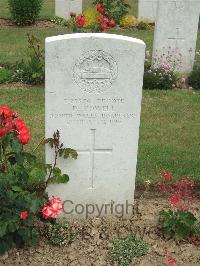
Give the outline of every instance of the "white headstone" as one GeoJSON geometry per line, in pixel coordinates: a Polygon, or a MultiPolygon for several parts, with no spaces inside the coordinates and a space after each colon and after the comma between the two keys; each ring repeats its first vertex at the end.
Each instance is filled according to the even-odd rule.
{"type": "MultiPolygon", "coordinates": [[[[129,37],[111,34],[97,33],[81,33],[46,38],[46,137],[50,137],[58,128],[65,146],[76,149],[79,155],[77,160],[60,161],[59,165],[64,173],[68,173],[71,178],[68,184],[50,185],[49,189],[50,195],[59,196],[66,201],[65,206],[65,212],[71,212],[71,216],[76,216],[80,212],[79,217],[84,217],[86,212],[81,212],[81,203],[85,208],[86,204],[93,204],[90,208],[90,213],[94,209],[93,216],[99,216],[98,207],[101,211],[101,215],[116,213],[121,208],[116,204],[124,204],[124,215],[129,214],[133,210],[126,204],[132,204],[134,200],[134,191],[139,132],[143,77],[145,46],[143,41],[129,37]],[[104,204],[110,204],[114,202],[113,210],[104,204]]],[[[52,152],[48,147],[46,153],[46,163],[52,163],[52,152]]]]}
{"type": "Polygon", "coordinates": [[[157,9],[158,1],[159,0],[139,0],[138,5],[138,19],[141,20],[152,22],[155,22],[156,18],[157,9]]]}
{"type": "Polygon", "coordinates": [[[200,1],[198,0],[159,0],[158,7],[157,17],[154,38],[153,57],[163,54],[167,55],[169,50],[177,55],[180,53],[182,57],[182,65],[180,70],[178,66],[177,70],[181,72],[189,72],[192,70],[194,61],[196,44],[198,27],[200,5],[200,1]]]}
{"type": "Polygon", "coordinates": [[[77,15],[82,13],[82,0],[55,0],[55,15],[61,17],[65,19],[69,19],[70,17],[70,12],[73,12],[77,14],[77,15]]]}

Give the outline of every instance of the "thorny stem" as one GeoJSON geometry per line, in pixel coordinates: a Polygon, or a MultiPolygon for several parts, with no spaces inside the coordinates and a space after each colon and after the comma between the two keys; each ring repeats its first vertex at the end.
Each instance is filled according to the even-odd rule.
{"type": "Polygon", "coordinates": [[[55,150],[55,154],[54,163],[52,167],[51,165],[51,169],[48,177],[45,183],[45,189],[46,189],[50,178],[51,178],[52,173],[54,168],[56,167],[57,163],[58,156],[59,152],[59,139],[57,144],[57,141],[55,144],[54,152],[55,150]]]}
{"type": "Polygon", "coordinates": [[[44,142],[45,138],[44,136],[39,143],[34,149],[33,151],[34,153],[43,142],[44,142]]]}

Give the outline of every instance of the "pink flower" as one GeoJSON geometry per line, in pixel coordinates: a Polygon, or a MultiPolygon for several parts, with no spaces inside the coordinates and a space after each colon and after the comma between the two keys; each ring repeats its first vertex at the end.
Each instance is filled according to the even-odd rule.
{"type": "Polygon", "coordinates": [[[173,175],[169,172],[164,172],[160,173],[160,176],[164,178],[164,179],[169,181],[172,182],[173,180],[173,175]]]}
{"type": "Polygon", "coordinates": [[[181,199],[181,196],[178,194],[174,194],[176,195],[172,195],[170,198],[170,204],[174,206],[175,207],[177,207],[177,204],[180,203],[181,199]]]}
{"type": "Polygon", "coordinates": [[[44,219],[54,218],[59,215],[62,211],[63,210],[63,206],[61,198],[54,198],[54,197],[50,200],[49,200],[47,205],[45,205],[41,211],[44,219]]]}
{"type": "Polygon", "coordinates": [[[54,218],[59,214],[59,211],[54,209],[50,206],[44,206],[42,210],[41,211],[43,215],[44,220],[45,219],[54,218]]]}
{"type": "Polygon", "coordinates": [[[49,199],[49,203],[53,209],[61,211],[63,210],[63,206],[61,198],[55,198],[53,197],[50,201],[49,199]]]}
{"type": "Polygon", "coordinates": [[[169,65],[168,64],[164,64],[163,62],[162,67],[164,70],[169,70],[169,65]]]}
{"type": "Polygon", "coordinates": [[[167,256],[166,260],[167,258],[167,264],[171,266],[176,265],[176,259],[172,258],[174,257],[168,256],[167,256]]]}

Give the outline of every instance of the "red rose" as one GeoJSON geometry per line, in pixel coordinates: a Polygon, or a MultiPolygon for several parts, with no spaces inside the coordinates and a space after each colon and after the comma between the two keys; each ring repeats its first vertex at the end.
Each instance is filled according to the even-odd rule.
{"type": "Polygon", "coordinates": [[[103,17],[99,16],[101,17],[98,17],[97,22],[100,23],[103,21],[103,17]]]}
{"type": "Polygon", "coordinates": [[[116,24],[114,20],[110,20],[109,25],[111,27],[115,27],[116,24]]]}
{"type": "Polygon", "coordinates": [[[30,138],[30,133],[28,128],[24,127],[22,130],[18,131],[18,135],[17,137],[20,142],[24,145],[26,145],[28,142],[30,138]]]}
{"type": "Polygon", "coordinates": [[[23,221],[24,220],[27,218],[28,214],[28,212],[27,211],[23,211],[24,212],[21,212],[20,217],[23,221]]]}
{"type": "Polygon", "coordinates": [[[23,120],[19,118],[15,120],[14,123],[13,123],[17,130],[18,131],[22,130],[25,126],[26,128],[26,126],[23,120]]]}
{"type": "Polygon", "coordinates": [[[7,119],[11,117],[12,113],[12,112],[8,106],[1,106],[0,109],[0,116],[3,115],[5,119],[7,119]]]}
{"type": "Polygon", "coordinates": [[[102,31],[103,31],[110,28],[106,23],[102,23],[101,26],[102,31]]]}
{"type": "Polygon", "coordinates": [[[12,130],[13,128],[13,121],[11,119],[7,119],[5,123],[5,130],[8,131],[12,130]]]}
{"type": "Polygon", "coordinates": [[[109,20],[106,16],[104,19],[103,17],[103,21],[107,23],[109,22],[109,20]]]}
{"type": "Polygon", "coordinates": [[[84,26],[86,21],[85,16],[81,15],[77,17],[76,20],[76,26],[79,27],[83,27],[84,26]]]}
{"type": "Polygon", "coordinates": [[[104,14],[108,12],[106,11],[102,8],[102,7],[101,3],[98,3],[97,5],[97,9],[100,14],[104,14]]]}

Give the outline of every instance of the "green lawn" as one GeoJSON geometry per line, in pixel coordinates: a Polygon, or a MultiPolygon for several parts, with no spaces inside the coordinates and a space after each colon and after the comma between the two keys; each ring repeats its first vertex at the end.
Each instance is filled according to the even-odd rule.
{"type": "MultiPolygon", "coordinates": [[[[0,29],[0,65],[5,64],[14,64],[22,59],[26,56],[27,48],[27,33],[32,33],[39,37],[44,45],[44,37],[51,36],[69,33],[69,30],[65,28],[13,28],[7,29],[9,28],[0,29]]],[[[133,32],[126,30],[119,30],[117,31],[111,31],[111,33],[114,33],[126,35],[142,39],[147,44],[147,48],[151,50],[152,49],[153,35],[153,31],[137,31],[133,32]]]]}
{"type": "MultiPolygon", "coordinates": [[[[161,171],[166,170],[173,172],[176,178],[186,175],[200,181],[200,139],[199,135],[200,129],[199,117],[200,93],[195,93],[183,91],[154,91],[144,91],[143,98],[139,148],[137,177],[137,181],[141,182],[148,179],[153,180],[157,180],[161,171]]],[[[10,87],[1,89],[0,105],[7,104],[12,108],[20,112],[21,116],[26,120],[32,134],[30,145],[26,148],[33,149],[44,135],[44,88],[18,88],[10,87]]],[[[41,148],[37,153],[40,158],[44,160],[44,150],[41,148]]]]}
{"type": "MultiPolygon", "coordinates": [[[[55,16],[55,0],[44,0],[44,4],[42,10],[40,14],[40,18],[43,19],[49,19],[55,16]]],[[[0,18],[10,18],[10,16],[8,8],[8,0],[0,0],[0,18]]],[[[137,16],[137,4],[138,0],[128,0],[128,1],[131,6],[130,12],[129,13],[134,15],[137,16]]],[[[83,9],[87,8],[91,6],[92,6],[93,0],[83,0],[83,9]]]]}

